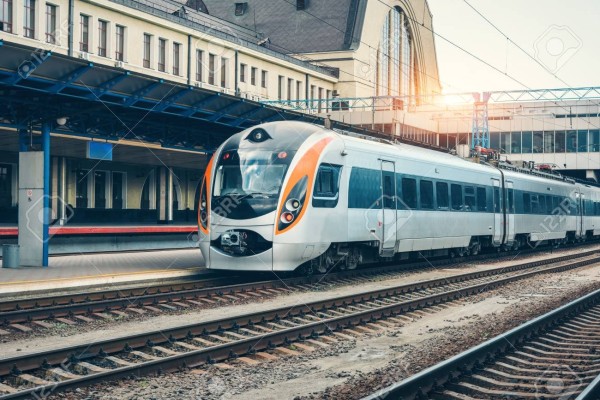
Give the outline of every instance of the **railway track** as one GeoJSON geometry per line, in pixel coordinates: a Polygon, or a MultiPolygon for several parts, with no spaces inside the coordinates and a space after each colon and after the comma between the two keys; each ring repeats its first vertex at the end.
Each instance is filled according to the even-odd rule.
{"type": "MultiPolygon", "coordinates": [[[[182,310],[192,307],[229,303],[255,297],[272,296],[295,290],[318,290],[320,286],[329,285],[333,283],[359,284],[375,276],[383,278],[402,272],[435,268],[454,264],[457,260],[445,259],[431,262],[427,261],[332,273],[322,276],[302,277],[264,281],[257,281],[249,277],[212,277],[203,280],[173,284],[151,286],[146,288],[119,289],[88,293],[78,293],[36,298],[19,299],[0,302],[0,336],[29,333],[36,329],[47,329],[59,324],[70,326],[87,323],[97,320],[109,320],[116,317],[124,318],[131,314],[152,314],[182,310]]],[[[572,256],[561,256],[540,261],[536,266],[569,260],[572,256]]],[[[490,254],[464,259],[464,261],[486,260],[490,254]]],[[[579,256],[588,256],[594,254],[596,250],[583,251],[579,256]]],[[[518,268],[529,268],[531,263],[518,264],[518,268]]]]}
{"type": "Polygon", "coordinates": [[[447,360],[397,384],[381,390],[365,399],[371,400],[394,399],[457,399],[461,400],[482,399],[561,399],[594,400],[600,398],[600,289],[447,360]]]}
{"type": "Polygon", "coordinates": [[[0,360],[0,398],[7,399],[46,395],[54,391],[117,378],[178,369],[201,368],[205,365],[223,361],[232,362],[238,358],[255,362],[254,358],[267,358],[272,351],[290,353],[289,345],[307,348],[325,346],[332,341],[362,332],[372,332],[395,323],[403,323],[402,314],[429,307],[436,307],[455,300],[538,274],[564,271],[600,262],[600,256],[593,254],[566,258],[549,265],[541,261],[404,285],[287,307],[283,307],[254,313],[97,342],[59,348],[53,350],[0,360]]]}

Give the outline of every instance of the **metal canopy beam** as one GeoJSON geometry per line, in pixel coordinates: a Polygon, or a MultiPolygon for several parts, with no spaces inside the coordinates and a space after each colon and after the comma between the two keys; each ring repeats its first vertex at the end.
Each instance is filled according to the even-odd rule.
{"type": "Polygon", "coordinates": [[[61,78],[59,83],[57,83],[48,89],[48,93],[54,93],[54,94],[58,93],[69,85],[71,84],[81,77],[88,71],[93,67],[93,63],[88,63],[88,64],[80,67],[71,73],[61,78]]]}
{"type": "Polygon", "coordinates": [[[110,91],[112,88],[121,82],[130,75],[130,71],[125,71],[124,73],[113,78],[103,83],[96,89],[92,89],[90,94],[85,97],[89,99],[94,99],[99,98],[110,91]]]}

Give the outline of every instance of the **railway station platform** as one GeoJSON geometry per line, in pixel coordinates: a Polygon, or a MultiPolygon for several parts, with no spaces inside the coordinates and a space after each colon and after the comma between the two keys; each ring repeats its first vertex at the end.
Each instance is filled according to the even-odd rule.
{"type": "MultiPolygon", "coordinates": [[[[49,227],[49,254],[54,255],[122,251],[181,249],[189,248],[194,245],[195,234],[198,229],[196,225],[188,224],[171,224],[167,225],[151,224],[120,225],[116,224],[69,224],[64,226],[56,225],[49,227]]],[[[18,227],[14,225],[0,225],[0,244],[16,244],[18,240],[18,227]]]]}
{"type": "Polygon", "coordinates": [[[95,286],[109,286],[113,284],[126,285],[134,285],[168,280],[191,279],[199,274],[206,273],[202,256],[198,248],[172,250],[66,255],[49,257],[49,267],[0,268],[0,297],[39,291],[54,291],[63,289],[82,288],[87,288],[95,286]]]}

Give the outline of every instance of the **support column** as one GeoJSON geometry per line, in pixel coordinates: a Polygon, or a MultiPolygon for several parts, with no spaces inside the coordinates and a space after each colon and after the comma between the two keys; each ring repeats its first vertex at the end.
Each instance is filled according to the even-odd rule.
{"type": "Polygon", "coordinates": [[[68,201],[67,194],[67,159],[64,157],[58,157],[58,188],[57,215],[59,223],[61,226],[66,224],[68,216],[67,215],[67,205],[68,201]]]}
{"type": "Polygon", "coordinates": [[[50,203],[51,196],[50,191],[51,187],[50,182],[51,175],[50,154],[50,130],[51,128],[49,123],[44,123],[42,126],[42,146],[44,158],[43,167],[44,184],[43,189],[43,246],[42,267],[48,267],[49,241],[49,225],[51,217],[51,211],[52,211],[50,203]]]}
{"type": "MultiPolygon", "coordinates": [[[[50,123],[43,123],[41,135],[42,151],[20,151],[19,156],[19,188],[18,219],[19,231],[18,242],[20,246],[21,262],[22,266],[48,266],[48,256],[49,226],[51,209],[50,200],[50,123]]],[[[21,149],[27,150],[22,144],[21,149]]]]}
{"type": "Polygon", "coordinates": [[[158,222],[167,224],[173,222],[173,173],[171,169],[166,167],[159,167],[157,180],[158,186],[158,198],[157,200],[158,222]]]}
{"type": "Polygon", "coordinates": [[[173,223],[173,192],[174,188],[173,181],[173,172],[171,168],[167,168],[167,200],[166,204],[167,212],[167,223],[173,223]]]}

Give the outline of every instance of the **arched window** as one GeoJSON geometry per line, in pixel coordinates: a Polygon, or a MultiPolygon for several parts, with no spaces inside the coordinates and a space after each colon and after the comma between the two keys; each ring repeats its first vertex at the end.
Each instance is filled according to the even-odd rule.
{"type": "Polygon", "coordinates": [[[409,96],[415,94],[415,85],[413,77],[413,49],[412,34],[407,16],[402,9],[396,7],[388,13],[384,22],[381,33],[379,47],[378,51],[377,82],[376,92],[378,96],[409,96]]]}

